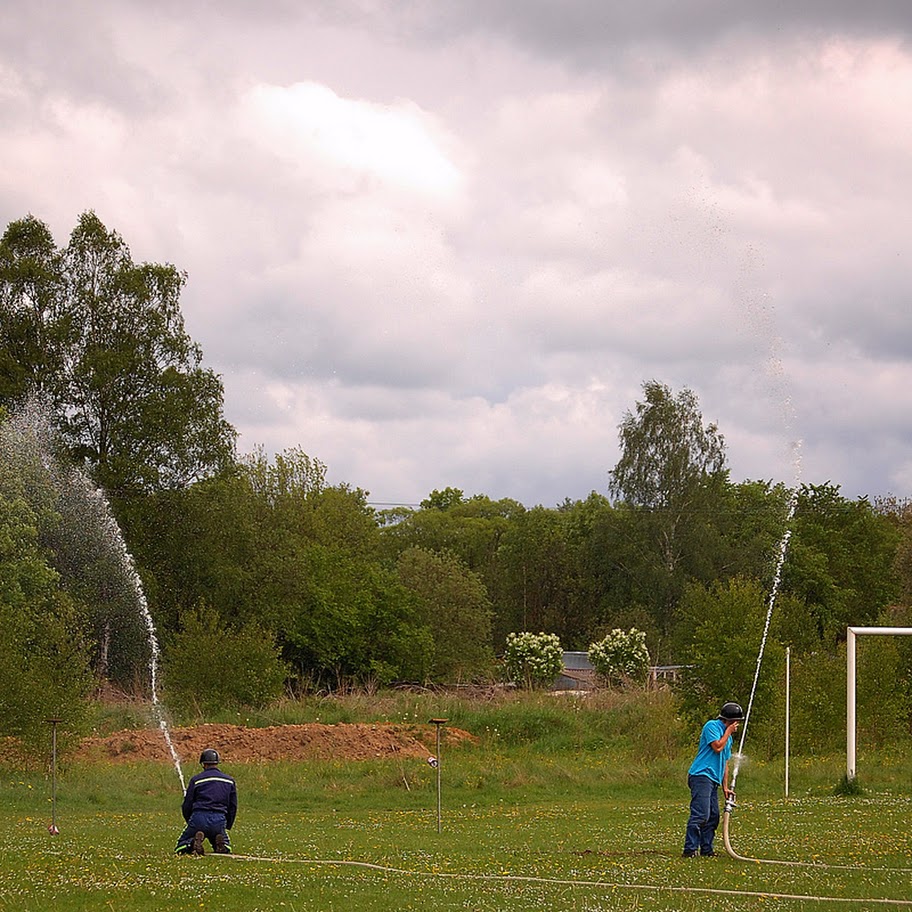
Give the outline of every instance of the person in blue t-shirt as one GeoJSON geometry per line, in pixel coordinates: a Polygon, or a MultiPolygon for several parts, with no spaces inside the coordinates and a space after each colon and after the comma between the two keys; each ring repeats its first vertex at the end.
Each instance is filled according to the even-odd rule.
{"type": "Polygon", "coordinates": [[[688,771],[688,785],[691,792],[690,815],[687,823],[683,854],[685,858],[714,855],[713,841],[720,819],[718,792],[720,784],[727,799],[730,793],[728,786],[728,763],[732,750],[732,737],[744,716],[741,706],[733,702],[727,702],[722,707],[718,718],[707,721],[703,727],[696,756],[688,771]]]}
{"type": "Polygon", "coordinates": [[[187,825],[178,839],[175,852],[179,854],[204,855],[203,841],[208,838],[216,853],[231,854],[228,832],[233,825],[237,811],[237,793],[235,779],[218,769],[220,758],[218,751],[210,748],[202,751],[200,760],[203,770],[192,777],[188,784],[181,810],[187,825]]]}

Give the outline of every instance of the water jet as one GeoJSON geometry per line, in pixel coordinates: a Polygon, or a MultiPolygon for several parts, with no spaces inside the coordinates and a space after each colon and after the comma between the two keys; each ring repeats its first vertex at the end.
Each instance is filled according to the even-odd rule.
{"type": "MultiPolygon", "coordinates": [[[[97,574],[100,567],[105,577],[99,601],[102,605],[125,604],[132,613],[148,652],[148,673],[153,717],[164,739],[183,790],[185,783],[180,763],[172,741],[164,707],[160,699],[158,685],[160,648],[156,630],[135,563],[106,496],[85,473],[58,456],[60,448],[50,420],[50,410],[33,399],[0,426],[0,456],[17,473],[25,497],[42,508],[55,510],[61,518],[50,543],[60,575],[85,587],[88,581],[80,578],[89,563],[97,574]]],[[[107,666],[113,624],[109,616],[99,643],[101,661],[107,666]]],[[[125,643],[128,639],[127,631],[122,631],[125,643]]]]}

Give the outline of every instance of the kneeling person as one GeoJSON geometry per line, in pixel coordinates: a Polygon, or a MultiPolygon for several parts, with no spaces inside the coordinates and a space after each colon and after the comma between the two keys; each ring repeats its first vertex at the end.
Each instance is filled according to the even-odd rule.
{"type": "Polygon", "coordinates": [[[237,795],[235,779],[218,769],[220,758],[218,751],[211,749],[202,750],[200,760],[203,770],[190,779],[182,804],[182,813],[187,825],[177,842],[176,854],[204,855],[203,843],[207,838],[217,853],[227,854],[231,852],[228,830],[232,828],[237,813],[237,795]]]}

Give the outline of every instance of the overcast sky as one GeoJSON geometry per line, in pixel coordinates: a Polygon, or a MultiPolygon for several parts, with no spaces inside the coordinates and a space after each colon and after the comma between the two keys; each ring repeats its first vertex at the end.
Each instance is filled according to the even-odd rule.
{"type": "Polygon", "coordinates": [[[375,503],[415,503],[443,486],[546,506],[607,490],[608,473],[618,459],[618,424],[651,379],[696,392],[706,421],[716,421],[725,437],[732,478],[837,483],[846,495],[912,494],[912,193],[912,5],[906,0],[617,0],[225,0],[28,2],[0,16],[0,222],[32,214],[49,224],[60,246],[87,208],[124,237],[137,261],[171,262],[189,274],[182,306],[189,331],[225,384],[227,417],[239,431],[242,453],[261,443],[269,453],[297,446],[328,464],[330,479],[366,488],[375,503]]]}

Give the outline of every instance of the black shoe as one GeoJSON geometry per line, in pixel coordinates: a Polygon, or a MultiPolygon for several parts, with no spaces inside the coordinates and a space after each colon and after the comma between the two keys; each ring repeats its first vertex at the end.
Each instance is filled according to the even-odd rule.
{"type": "Polygon", "coordinates": [[[222,833],[216,834],[215,847],[216,853],[223,854],[230,854],[231,851],[227,843],[226,836],[222,833]]]}
{"type": "Polygon", "coordinates": [[[701,857],[715,857],[716,853],[712,850],[704,852],[701,852],[701,857]]]}
{"type": "Polygon", "coordinates": [[[204,849],[204,842],[205,834],[201,831],[197,831],[193,838],[191,851],[193,855],[202,856],[205,854],[204,849]]]}
{"type": "Polygon", "coordinates": [[[692,858],[697,857],[697,852],[694,850],[685,850],[682,854],[682,858],[692,858]]]}

